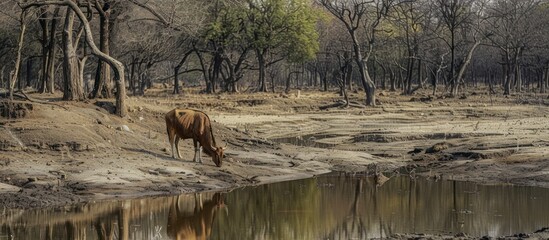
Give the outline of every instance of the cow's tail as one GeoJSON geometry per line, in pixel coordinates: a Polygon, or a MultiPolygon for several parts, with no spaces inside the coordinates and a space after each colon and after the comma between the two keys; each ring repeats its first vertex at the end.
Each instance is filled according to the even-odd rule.
{"type": "MultiPolygon", "coordinates": [[[[210,132],[212,139],[213,145],[217,147],[217,146],[214,135],[213,136],[213,131],[211,121],[210,123],[210,132]]],[[[209,117],[208,118],[209,120],[209,117]]]]}
{"type": "Polygon", "coordinates": [[[207,118],[209,123],[210,133],[212,139],[213,145],[213,146],[217,147],[217,146],[214,135],[213,134],[213,130],[211,121],[208,115],[204,113],[204,116],[205,114],[207,118]]]}

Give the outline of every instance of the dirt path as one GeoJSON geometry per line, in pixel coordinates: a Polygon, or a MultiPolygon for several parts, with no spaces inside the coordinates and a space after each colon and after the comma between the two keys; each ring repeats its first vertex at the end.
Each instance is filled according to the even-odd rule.
{"type": "MultiPolygon", "coordinates": [[[[549,137],[547,100],[521,100],[502,98],[495,99],[477,93],[465,99],[437,99],[426,102],[414,101],[394,93],[384,93],[379,97],[384,105],[374,108],[363,108],[318,110],[319,106],[331,104],[339,98],[333,93],[305,92],[298,97],[269,94],[204,95],[190,94],[174,97],[163,90],[149,93],[152,97],[133,97],[128,99],[130,118],[121,119],[110,114],[112,104],[105,102],[72,103],[58,102],[67,109],[50,105],[34,104],[32,113],[26,118],[12,121],[0,120],[0,203],[7,207],[25,208],[63,205],[77,202],[124,197],[137,197],[230,188],[247,185],[309,177],[331,171],[389,171],[385,174],[419,174],[438,179],[467,180],[494,184],[508,183],[549,187],[549,137]],[[183,160],[170,159],[163,114],[175,107],[197,108],[207,112],[213,120],[216,138],[229,144],[228,156],[222,168],[217,168],[210,159],[204,157],[204,165],[191,162],[193,152],[190,139],[181,144],[183,160]]],[[[36,99],[51,100],[57,97],[36,95],[36,99]]],[[[352,94],[352,98],[361,98],[359,94],[352,94]]]]}

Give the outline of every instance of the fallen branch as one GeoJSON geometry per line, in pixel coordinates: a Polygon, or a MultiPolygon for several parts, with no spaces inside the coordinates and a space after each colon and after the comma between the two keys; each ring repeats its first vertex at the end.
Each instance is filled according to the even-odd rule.
{"type": "MultiPolygon", "coordinates": [[[[69,109],[63,106],[50,102],[32,98],[27,95],[24,91],[20,90],[12,94],[14,95],[12,96],[16,97],[27,100],[27,101],[40,104],[44,104],[56,106],[62,108],[66,110],[70,110],[69,109]]],[[[7,94],[0,94],[0,96],[4,98],[8,96],[3,96],[7,94]]]]}
{"type": "Polygon", "coordinates": [[[351,100],[348,104],[344,101],[340,100],[335,103],[327,105],[321,106],[319,108],[320,110],[324,110],[332,108],[343,108],[347,107],[360,108],[366,108],[366,106],[356,102],[351,102],[351,100]]]}

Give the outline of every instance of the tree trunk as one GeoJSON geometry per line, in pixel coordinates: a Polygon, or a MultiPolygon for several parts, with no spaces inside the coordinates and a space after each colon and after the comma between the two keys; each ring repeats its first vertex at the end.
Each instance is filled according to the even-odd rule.
{"type": "Polygon", "coordinates": [[[48,35],[49,35],[48,25],[46,20],[48,17],[47,11],[43,10],[41,12],[41,17],[39,20],[42,32],[42,37],[40,40],[42,49],[42,53],[41,60],[40,83],[39,92],[41,93],[45,93],[47,88],[47,80],[48,70],[47,66],[48,62],[49,40],[50,39],[48,35]]]}
{"type": "Polygon", "coordinates": [[[180,68],[181,68],[186,61],[186,60],[194,51],[195,50],[190,50],[186,52],[183,57],[180,61],[174,68],[174,74],[175,72],[174,79],[174,87],[173,94],[178,94],[180,93],[179,88],[179,82],[178,77],[180,68]]]}
{"type": "Polygon", "coordinates": [[[412,81],[413,69],[415,60],[413,56],[409,56],[408,65],[407,70],[408,68],[406,79],[405,95],[406,94],[408,95],[412,93],[412,81]]]}
{"type": "Polygon", "coordinates": [[[25,87],[31,87],[32,85],[32,80],[33,76],[32,74],[33,62],[33,58],[31,57],[30,56],[27,60],[26,65],[26,83],[25,87]]]}
{"type": "MultiPolygon", "coordinates": [[[[80,73],[79,75],[81,79],[78,81],[84,84],[84,91],[83,92],[85,97],[86,93],[86,88],[85,86],[88,86],[88,82],[89,78],[88,79],[84,79],[85,64],[86,64],[88,57],[86,53],[84,51],[84,56],[79,62],[79,69],[80,73]]],[[[89,88],[88,89],[89,91],[89,88]]]]}
{"type": "Polygon", "coordinates": [[[259,87],[257,90],[257,91],[262,92],[267,92],[266,84],[265,79],[266,66],[265,57],[266,50],[261,50],[257,49],[256,52],[258,61],[259,73],[259,79],[258,84],[259,82],[259,87]]]}
{"type": "Polygon", "coordinates": [[[275,93],[275,87],[276,89],[275,84],[275,74],[271,74],[271,92],[274,93],[275,93]]]}
{"type": "Polygon", "coordinates": [[[57,7],[52,18],[50,29],[50,36],[48,50],[48,58],[46,74],[47,74],[46,83],[46,92],[53,94],[55,91],[55,72],[56,50],[57,46],[55,43],[55,37],[57,30],[57,23],[58,21],[60,8],[57,7]]]}
{"type": "Polygon", "coordinates": [[[292,73],[291,70],[288,74],[285,85],[285,91],[284,91],[287,95],[290,91],[291,87],[291,77],[292,73]]]}
{"type": "Polygon", "coordinates": [[[505,54],[506,61],[504,65],[503,64],[504,72],[504,95],[508,95],[510,94],[511,86],[511,63],[509,53],[507,50],[505,54]]]}
{"type": "Polygon", "coordinates": [[[460,82],[461,82],[467,68],[470,63],[475,50],[480,44],[482,42],[478,41],[471,47],[471,48],[468,52],[466,57],[460,69],[456,78],[455,85],[456,86],[452,88],[452,96],[457,96],[460,82]]]}
{"type": "MultiPolygon", "coordinates": [[[[111,70],[109,65],[99,58],[98,60],[93,91],[90,95],[91,98],[101,97],[108,98],[112,98],[112,93],[111,70]]],[[[110,32],[109,28],[110,24],[110,9],[108,8],[108,4],[105,4],[106,7],[100,6],[98,1],[96,1],[96,8],[99,13],[100,17],[100,26],[99,28],[100,32],[99,39],[100,43],[99,50],[105,54],[110,56],[110,32]]]]}
{"type": "Polygon", "coordinates": [[[327,74],[323,68],[322,72],[319,73],[321,78],[321,81],[323,85],[323,91],[326,92],[328,91],[327,80],[327,74]]]}
{"type": "Polygon", "coordinates": [[[67,8],[63,33],[62,35],[64,60],[63,61],[64,85],[64,91],[63,100],[84,100],[83,84],[79,81],[81,80],[79,68],[78,58],[74,44],[73,39],[73,28],[75,16],[74,12],[71,8],[67,8]]]}
{"type": "Polygon", "coordinates": [[[350,91],[352,91],[353,88],[351,86],[353,71],[353,67],[352,62],[350,62],[347,64],[345,76],[344,83],[349,90],[350,91]]]}
{"type": "Polygon", "coordinates": [[[380,66],[382,70],[381,84],[381,88],[384,90],[386,90],[386,77],[387,71],[384,65],[379,62],[378,63],[380,66]]]}
{"type": "Polygon", "coordinates": [[[214,56],[212,59],[213,62],[212,63],[213,68],[212,71],[212,75],[210,79],[211,81],[211,93],[216,93],[217,91],[217,83],[219,80],[219,79],[221,72],[222,64],[223,60],[221,55],[220,54],[219,49],[214,55],[214,56]]]}
{"type": "Polygon", "coordinates": [[[15,84],[18,78],[19,74],[21,59],[22,48],[24,44],[24,37],[26,29],[26,12],[25,10],[21,13],[20,24],[21,22],[20,28],[20,32],[18,40],[18,45],[16,59],[12,76],[11,75],[9,86],[9,97],[12,102],[13,100],[13,96],[15,84]]]}
{"type": "MultiPolygon", "coordinates": [[[[231,92],[235,93],[239,92],[239,89],[236,81],[230,83],[231,91],[231,92]]],[[[274,90],[274,85],[272,88],[272,92],[274,93],[275,89],[274,90]]],[[[273,80],[274,82],[274,79],[273,80]]]]}
{"type": "Polygon", "coordinates": [[[56,1],[36,2],[26,3],[21,5],[22,8],[25,9],[35,6],[54,5],[63,6],[67,6],[75,12],[80,20],[85,31],[85,35],[87,43],[91,47],[93,54],[102,59],[108,62],[111,67],[115,70],[115,77],[117,89],[116,114],[121,117],[125,117],[127,114],[127,110],[125,106],[125,99],[126,95],[125,88],[125,82],[124,65],[120,62],[113,58],[103,53],[98,49],[93,40],[93,35],[89,23],[84,14],[77,5],[76,3],[70,0],[66,0],[62,1],[56,1]]]}
{"type": "Polygon", "coordinates": [[[431,72],[432,84],[433,87],[432,96],[435,96],[436,94],[437,87],[439,74],[440,73],[439,69],[430,71],[431,72]]]}
{"type": "Polygon", "coordinates": [[[135,78],[135,71],[136,59],[132,58],[130,74],[129,86],[131,91],[134,96],[136,95],[135,78]]]}
{"type": "MultiPolygon", "coordinates": [[[[18,90],[22,90],[23,89],[22,82],[23,84],[23,79],[21,75],[22,75],[22,71],[20,70],[17,77],[17,88],[18,90]]],[[[23,62],[26,62],[27,60],[27,58],[23,58],[21,62],[20,63],[19,69],[22,69],[23,67],[23,62]]]]}
{"type": "MultiPolygon", "coordinates": [[[[4,80],[5,78],[4,73],[6,66],[7,65],[3,65],[1,69],[0,70],[0,88],[3,88],[4,86],[4,80]]],[[[6,87],[7,89],[7,86],[6,87]]]]}
{"type": "Polygon", "coordinates": [[[516,90],[517,92],[521,92],[522,90],[522,85],[521,70],[519,62],[519,58],[521,53],[521,49],[519,47],[516,51],[514,58],[515,67],[514,72],[515,70],[515,78],[516,90]]]}
{"type": "Polygon", "coordinates": [[[451,44],[450,48],[451,52],[451,59],[450,74],[449,78],[451,86],[451,96],[455,97],[454,93],[457,93],[458,84],[458,80],[455,77],[455,29],[451,29],[451,44]]]}
{"type": "Polygon", "coordinates": [[[181,67],[177,66],[174,69],[174,85],[173,94],[178,94],[180,93],[179,88],[179,81],[178,77],[180,68],[181,67]]]}
{"type": "Polygon", "coordinates": [[[417,77],[418,81],[418,88],[420,89],[424,87],[423,85],[422,74],[422,60],[420,59],[418,59],[418,66],[417,71],[418,79],[417,77]]]}
{"type": "Polygon", "coordinates": [[[390,91],[396,91],[396,87],[395,82],[396,82],[396,78],[393,68],[389,67],[390,79],[390,91]]]}
{"type": "Polygon", "coordinates": [[[544,76],[542,76],[540,86],[540,93],[546,93],[546,82],[548,81],[549,77],[549,63],[548,61],[546,68],[544,70],[544,76]]]}
{"type": "Polygon", "coordinates": [[[197,56],[199,60],[200,65],[202,69],[202,71],[206,86],[205,92],[207,93],[211,93],[212,91],[210,72],[209,68],[206,65],[206,63],[202,55],[198,49],[194,48],[193,49],[197,56]]]}
{"type": "Polygon", "coordinates": [[[349,66],[348,71],[349,71],[346,81],[347,81],[346,86],[347,84],[348,91],[352,92],[354,88],[353,85],[353,64],[349,64],[349,66]]]}
{"type": "Polygon", "coordinates": [[[369,106],[375,106],[375,85],[371,79],[368,72],[368,68],[362,56],[362,52],[358,41],[356,37],[356,33],[352,32],[351,34],[353,42],[354,55],[355,61],[359,69],[362,84],[366,95],[366,99],[365,104],[369,106]]]}

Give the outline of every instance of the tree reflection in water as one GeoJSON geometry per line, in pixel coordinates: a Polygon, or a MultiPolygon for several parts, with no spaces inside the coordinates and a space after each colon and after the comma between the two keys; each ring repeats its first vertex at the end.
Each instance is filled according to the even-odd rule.
{"type": "Polygon", "coordinates": [[[462,182],[443,181],[435,182],[422,179],[412,180],[407,177],[394,177],[381,186],[377,186],[374,178],[359,175],[331,174],[315,178],[236,189],[226,194],[208,193],[96,203],[58,209],[16,210],[4,210],[0,219],[0,239],[352,239],[360,239],[386,237],[396,233],[454,233],[462,232],[475,236],[498,236],[524,232],[531,232],[549,225],[549,207],[546,203],[549,198],[549,190],[530,187],[496,186],[485,186],[462,182]]]}

